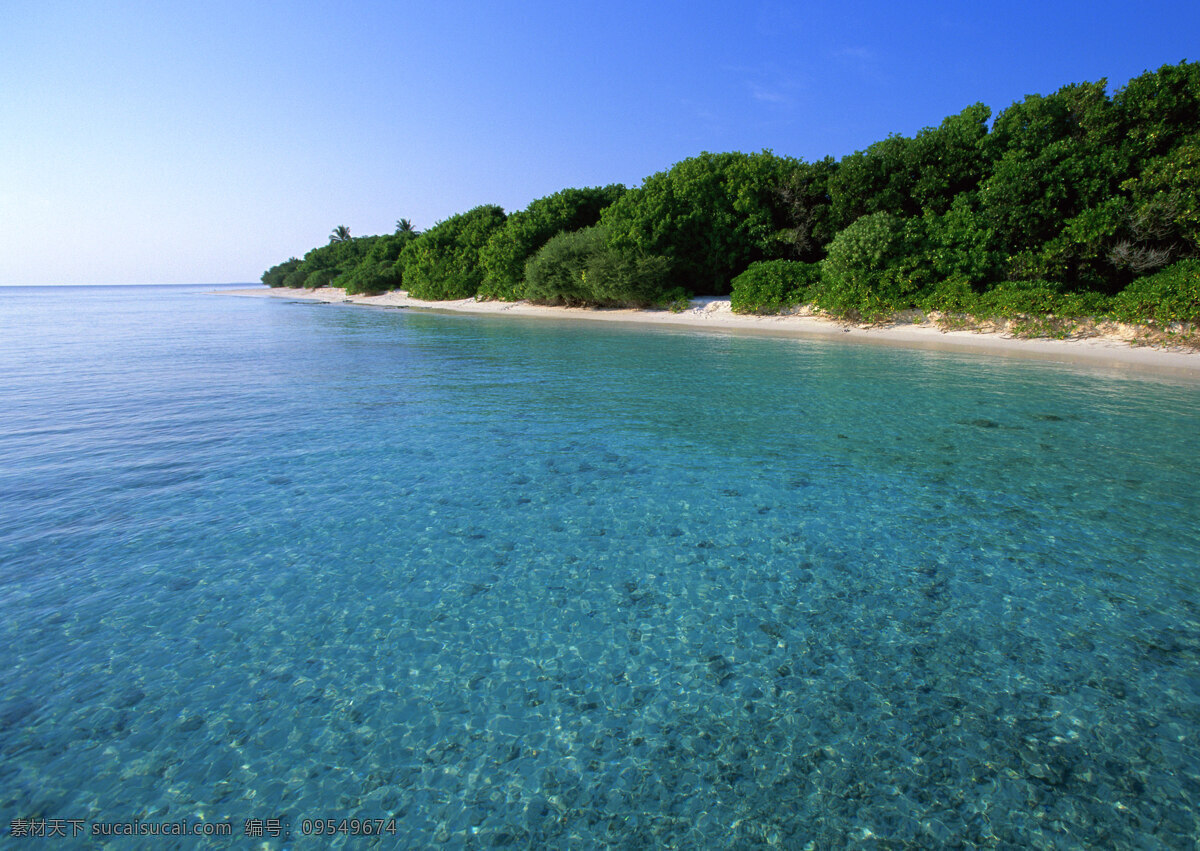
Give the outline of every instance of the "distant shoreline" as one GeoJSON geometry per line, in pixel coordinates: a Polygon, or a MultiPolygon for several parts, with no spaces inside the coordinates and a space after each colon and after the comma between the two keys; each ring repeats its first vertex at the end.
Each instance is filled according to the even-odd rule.
{"type": "Polygon", "coordinates": [[[460,300],[431,302],[412,298],[402,290],[375,296],[348,296],[343,289],[330,287],[313,290],[257,287],[252,289],[221,289],[213,294],[249,297],[269,297],[390,308],[407,308],[429,311],[593,321],[611,321],[702,330],[711,330],[832,340],[928,350],[983,353],[1076,364],[1166,372],[1200,379],[1200,352],[1133,345],[1113,335],[1071,339],[1019,338],[993,331],[943,330],[929,321],[875,325],[860,325],[807,314],[766,316],[733,314],[728,297],[694,299],[684,311],[550,307],[521,302],[460,300]]]}

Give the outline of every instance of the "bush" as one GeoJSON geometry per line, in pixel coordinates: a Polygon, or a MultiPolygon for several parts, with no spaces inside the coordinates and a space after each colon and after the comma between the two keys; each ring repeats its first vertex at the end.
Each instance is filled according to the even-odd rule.
{"type": "Polygon", "coordinates": [[[665,290],[669,277],[669,264],[662,256],[623,252],[607,247],[590,257],[585,273],[590,292],[589,303],[597,306],[646,308],[669,301],[678,301],[678,287],[669,295],[665,290]]]}
{"type": "Polygon", "coordinates": [[[270,287],[275,288],[285,286],[284,282],[288,276],[298,268],[302,261],[297,258],[293,257],[288,260],[273,267],[264,272],[261,278],[262,283],[270,287]]]}
{"type": "Polygon", "coordinates": [[[281,286],[288,288],[303,288],[306,279],[310,273],[304,270],[302,264],[287,274],[282,281],[281,286]]]}
{"type": "Polygon", "coordinates": [[[798,161],[765,152],[754,154],[734,153],[704,154],[681,161],[668,170],[645,178],[641,187],[630,190],[602,212],[601,223],[609,229],[612,246],[625,254],[658,255],[668,259],[673,284],[705,294],[720,295],[730,293],[730,281],[753,261],[780,257],[790,250],[797,234],[787,229],[794,216],[781,191],[799,166],[798,161]]]}
{"type": "Polygon", "coordinates": [[[348,295],[375,295],[402,288],[402,270],[393,263],[387,263],[373,258],[366,258],[340,280],[348,295]]]}
{"type": "Polygon", "coordinates": [[[1004,282],[977,297],[974,304],[966,306],[963,311],[980,316],[1000,318],[1015,318],[1025,316],[1068,318],[1099,317],[1110,313],[1113,306],[1112,298],[1097,292],[1063,291],[1062,284],[1041,280],[1004,282]]]}
{"type": "Polygon", "coordinates": [[[327,286],[341,286],[341,277],[354,269],[377,241],[379,237],[364,237],[333,242],[313,249],[306,253],[302,262],[282,280],[282,286],[311,288],[327,286]]]}
{"type": "Polygon", "coordinates": [[[417,233],[410,231],[399,231],[393,234],[377,237],[359,264],[343,275],[340,282],[348,294],[378,294],[403,287],[403,268],[400,259],[403,249],[407,244],[417,238],[417,233]]]}
{"type": "Polygon", "coordinates": [[[810,300],[820,283],[820,264],[781,260],[755,262],[732,281],[731,309],[736,313],[777,314],[810,300]]]}
{"type": "Polygon", "coordinates": [[[920,219],[903,220],[884,211],[861,217],[839,233],[830,244],[827,257],[821,264],[821,283],[814,300],[819,307],[837,314],[876,318],[913,306],[927,275],[913,249],[919,238],[920,219]]]}
{"type": "Polygon", "coordinates": [[[451,217],[437,224],[407,244],[401,252],[400,261],[404,283],[413,297],[428,300],[454,300],[475,297],[482,282],[484,273],[479,256],[488,239],[505,223],[505,214],[499,206],[485,205],[451,217]]]}
{"type": "Polygon", "coordinates": [[[977,288],[989,281],[996,280],[1000,265],[1000,257],[994,246],[993,233],[984,223],[969,197],[961,195],[954,199],[946,213],[938,215],[927,212],[921,218],[918,230],[916,220],[909,224],[910,237],[919,238],[919,246],[909,248],[920,255],[921,265],[926,268],[933,281],[965,280],[977,288]]]}
{"type": "Polygon", "coordinates": [[[524,298],[524,271],[527,262],[547,241],[560,232],[577,230],[597,224],[603,209],[612,204],[625,190],[623,186],[612,185],[600,188],[566,189],[547,197],[532,201],[525,210],[509,215],[502,228],[493,233],[479,255],[485,273],[477,297],[512,301],[524,298]]]}
{"type": "Polygon", "coordinates": [[[338,269],[320,269],[309,274],[304,281],[303,287],[309,289],[313,289],[331,286],[339,274],[338,269]]]}
{"type": "Polygon", "coordinates": [[[973,310],[977,315],[1009,318],[1027,314],[1043,315],[1056,313],[1062,297],[1060,286],[1044,280],[1004,282],[980,295],[973,310]]]}
{"type": "Polygon", "coordinates": [[[562,233],[552,239],[527,263],[525,273],[525,295],[531,301],[547,305],[626,307],[647,307],[664,301],[668,270],[666,258],[632,252],[621,252],[609,246],[607,229],[600,225],[578,231],[562,233]]]}
{"type": "Polygon", "coordinates": [[[938,283],[919,300],[917,306],[924,311],[939,311],[945,313],[975,313],[978,309],[978,295],[965,277],[955,276],[938,283]]]}
{"type": "Polygon", "coordinates": [[[578,231],[561,233],[551,239],[527,262],[525,270],[525,296],[532,302],[551,305],[581,305],[588,302],[591,293],[586,280],[586,270],[590,257],[607,248],[607,231],[601,227],[592,227],[578,231]]]}
{"type": "Polygon", "coordinates": [[[1116,296],[1113,302],[1113,315],[1122,321],[1135,322],[1153,321],[1158,322],[1200,322],[1200,260],[1190,259],[1178,262],[1153,275],[1137,279],[1116,296]]]}

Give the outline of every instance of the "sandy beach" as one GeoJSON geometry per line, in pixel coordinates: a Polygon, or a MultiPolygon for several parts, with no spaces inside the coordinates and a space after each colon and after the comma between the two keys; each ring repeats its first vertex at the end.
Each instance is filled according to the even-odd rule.
{"type": "Polygon", "coordinates": [[[412,298],[402,290],[375,296],[349,296],[340,288],[304,290],[259,288],[223,290],[218,294],[251,297],[268,297],[443,312],[635,323],[724,332],[766,334],[945,351],[990,353],[1004,356],[1171,373],[1200,379],[1200,352],[1143,345],[1132,345],[1133,329],[1116,327],[1105,335],[1066,339],[1026,339],[995,331],[944,330],[928,320],[875,325],[858,325],[807,314],[775,316],[733,314],[728,297],[696,298],[684,311],[548,307],[521,302],[477,301],[471,299],[435,303],[412,298]]]}

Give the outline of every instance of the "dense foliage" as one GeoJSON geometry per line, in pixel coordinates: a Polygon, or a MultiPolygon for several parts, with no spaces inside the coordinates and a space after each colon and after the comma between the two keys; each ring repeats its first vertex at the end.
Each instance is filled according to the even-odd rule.
{"type": "Polygon", "coordinates": [[[298,268],[302,261],[298,258],[292,257],[282,263],[276,265],[265,271],[261,277],[262,283],[270,287],[275,288],[282,287],[288,276],[298,268]]]}
{"type": "Polygon", "coordinates": [[[401,288],[404,284],[401,257],[404,247],[416,239],[418,234],[410,230],[402,229],[393,234],[378,237],[365,254],[361,262],[344,276],[342,285],[349,294],[377,294],[401,288]]]}
{"type": "Polygon", "coordinates": [[[731,306],[734,313],[767,314],[776,314],[789,311],[798,305],[812,300],[820,279],[820,264],[786,260],[754,262],[732,281],[731,306]]]}
{"type": "Polygon", "coordinates": [[[510,215],[502,228],[492,235],[481,253],[481,262],[485,273],[478,297],[506,300],[518,300],[526,297],[524,290],[526,263],[553,237],[560,233],[580,230],[597,224],[602,210],[612,204],[625,190],[623,186],[612,185],[601,188],[566,189],[550,196],[533,201],[525,210],[510,215]]]}
{"type": "Polygon", "coordinates": [[[608,230],[600,225],[580,230],[561,233],[549,240],[527,264],[525,272],[525,292],[528,300],[541,304],[575,306],[590,305],[609,307],[648,307],[662,301],[667,273],[667,261],[659,256],[617,251],[610,246],[608,230]]]}
{"type": "Polygon", "coordinates": [[[640,251],[668,259],[672,283],[701,294],[727,294],[733,278],[753,261],[778,258],[788,252],[788,208],[780,189],[798,168],[798,161],[764,152],[757,154],[730,153],[718,154],[707,153],[682,161],[667,171],[645,178],[641,187],[629,191],[602,213],[601,222],[609,229],[612,248],[625,252],[640,251]]]}
{"type": "Polygon", "coordinates": [[[700,153],[644,180],[639,188],[564,189],[508,216],[492,205],[449,218],[418,237],[409,222],[388,237],[352,238],[344,227],[335,228],[330,244],[273,267],[262,276],[268,286],[340,285],[361,293],[403,286],[419,298],[523,298],[555,304],[652,304],[665,302],[669,290],[732,296],[736,310],[755,312],[786,310],[803,300],[838,315],[874,317],[907,308],[1005,316],[1022,314],[1091,315],[1156,322],[1200,319],[1196,293],[1200,264],[1200,63],[1183,62],[1137,76],[1110,96],[1106,81],[1068,85],[1048,95],[1030,95],[996,114],[977,103],[910,138],[895,134],[846,157],[808,163],[770,153],[700,153]]]}
{"type": "Polygon", "coordinates": [[[280,285],[295,288],[313,288],[329,286],[342,286],[346,276],[358,266],[379,237],[347,238],[343,240],[332,240],[327,244],[310,250],[299,264],[284,276],[280,285]]]}
{"type": "Polygon", "coordinates": [[[411,296],[428,300],[455,300],[476,296],[483,279],[484,272],[481,262],[481,253],[491,236],[503,227],[506,217],[503,209],[494,205],[484,205],[442,221],[420,235],[404,247],[400,258],[403,265],[403,279],[411,296]]]}

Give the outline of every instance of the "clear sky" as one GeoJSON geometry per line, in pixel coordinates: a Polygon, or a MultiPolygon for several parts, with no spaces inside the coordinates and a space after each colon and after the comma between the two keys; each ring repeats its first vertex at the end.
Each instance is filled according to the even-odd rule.
{"type": "Polygon", "coordinates": [[[809,160],[851,153],[893,133],[910,135],[977,101],[999,111],[1030,93],[1047,94],[1067,83],[1107,79],[1113,90],[1145,70],[1200,57],[1200,2],[874,2],[519,2],[339,2],[0,0],[0,285],[80,283],[206,283],[256,281],[264,268],[325,242],[332,227],[345,223],[354,235],[390,232],[401,216],[422,228],[480,204],[496,202],[511,212],[562,188],[619,183],[631,185],[701,151],[772,151],[809,160]]]}

